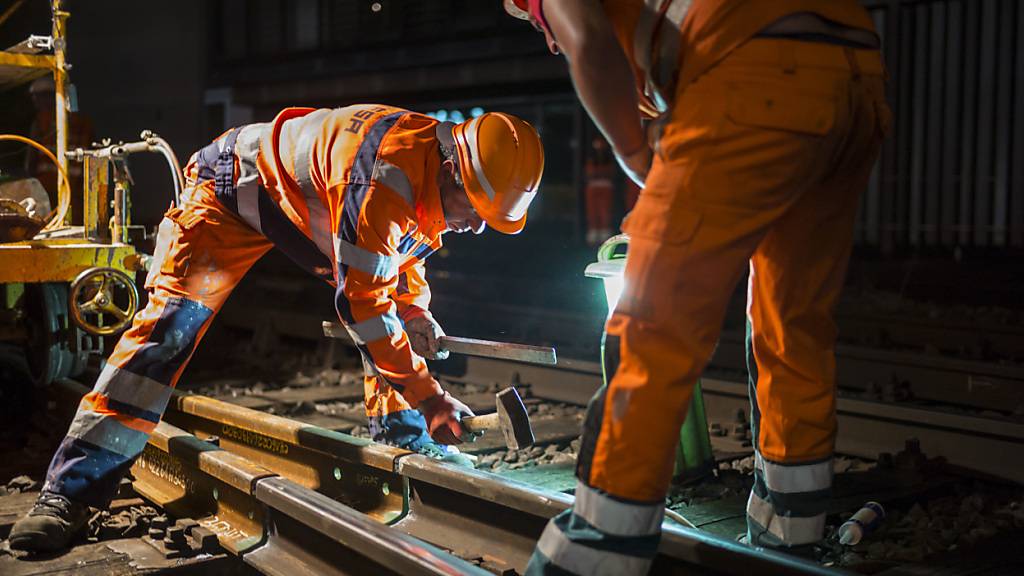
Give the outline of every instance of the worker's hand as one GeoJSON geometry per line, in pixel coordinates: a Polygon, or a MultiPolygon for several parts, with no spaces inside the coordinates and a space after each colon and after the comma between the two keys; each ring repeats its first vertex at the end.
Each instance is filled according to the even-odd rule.
{"type": "Polygon", "coordinates": [[[645,181],[653,160],[653,153],[650,147],[645,144],[636,150],[628,154],[621,154],[616,150],[616,158],[620,166],[629,178],[635,182],[639,186],[643,187],[645,181]]]}
{"type": "Polygon", "coordinates": [[[449,351],[441,348],[440,338],[446,334],[430,314],[426,313],[409,319],[405,323],[405,330],[409,337],[411,346],[415,353],[427,359],[434,360],[448,359],[449,351]]]}
{"type": "Polygon", "coordinates": [[[434,440],[442,444],[458,444],[464,441],[474,441],[477,435],[467,432],[461,424],[461,418],[468,416],[475,416],[471,409],[445,391],[444,393],[424,400],[419,404],[418,409],[423,415],[426,421],[429,433],[434,440]]]}

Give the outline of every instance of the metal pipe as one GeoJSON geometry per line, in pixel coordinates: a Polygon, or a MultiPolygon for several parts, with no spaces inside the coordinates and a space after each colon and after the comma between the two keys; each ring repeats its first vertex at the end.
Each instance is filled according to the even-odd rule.
{"type": "MultiPolygon", "coordinates": [[[[56,157],[64,172],[67,173],[67,137],[66,68],[65,58],[66,44],[65,32],[66,20],[69,14],[62,10],[62,0],[52,0],[52,30],[54,57],[54,67],[56,130],[55,138],[56,150],[56,157]]],[[[71,190],[67,179],[58,180],[58,205],[62,210],[57,214],[61,217],[58,226],[70,224],[71,218],[71,213],[69,209],[71,190]]],[[[49,223],[45,229],[51,229],[49,223]]]]}
{"type": "Polygon", "coordinates": [[[128,230],[126,225],[127,205],[127,192],[123,183],[119,181],[114,183],[114,214],[112,236],[115,242],[127,243],[128,239],[128,230]]]}
{"type": "Polygon", "coordinates": [[[122,158],[130,154],[146,152],[158,152],[164,157],[171,172],[174,189],[173,199],[175,207],[180,205],[180,199],[184,186],[184,178],[178,159],[169,143],[161,137],[149,130],[145,130],[140,134],[141,140],[136,142],[122,143],[108,146],[95,150],[84,150],[80,148],[68,153],[67,157],[80,161],[86,156],[92,156],[100,158],[122,158]]]}

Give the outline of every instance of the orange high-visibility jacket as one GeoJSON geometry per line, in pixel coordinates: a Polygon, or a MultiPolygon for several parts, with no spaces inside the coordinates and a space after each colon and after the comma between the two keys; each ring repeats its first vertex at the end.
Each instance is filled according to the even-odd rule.
{"type": "Polygon", "coordinates": [[[442,392],[421,357],[413,353],[401,320],[426,312],[430,299],[423,260],[441,247],[441,235],[446,227],[437,179],[441,160],[436,133],[438,122],[427,116],[383,105],[356,105],[338,109],[285,109],[270,123],[249,125],[233,131],[198,153],[201,174],[218,179],[217,198],[299,264],[336,287],[336,309],[362,353],[368,376],[381,376],[415,407],[421,400],[442,392]]]}

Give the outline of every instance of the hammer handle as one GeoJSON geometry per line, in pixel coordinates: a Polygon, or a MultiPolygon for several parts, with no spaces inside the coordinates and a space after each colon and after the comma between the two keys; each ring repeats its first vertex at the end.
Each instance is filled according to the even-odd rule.
{"type": "Polygon", "coordinates": [[[497,412],[489,414],[462,418],[460,422],[467,431],[472,433],[495,429],[499,429],[499,419],[497,412]]]}

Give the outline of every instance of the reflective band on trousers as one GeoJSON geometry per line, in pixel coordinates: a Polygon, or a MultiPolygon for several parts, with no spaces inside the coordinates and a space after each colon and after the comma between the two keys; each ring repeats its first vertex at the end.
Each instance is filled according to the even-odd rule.
{"type": "Polygon", "coordinates": [[[665,509],[662,505],[639,505],[618,501],[577,481],[573,513],[604,533],[615,536],[644,536],[659,533],[665,509]]]}
{"type": "Polygon", "coordinates": [[[395,314],[391,313],[388,313],[349,325],[348,324],[347,328],[354,341],[358,344],[362,345],[382,338],[389,337],[403,330],[401,322],[395,314]]]}
{"type": "Polygon", "coordinates": [[[171,395],[171,387],[147,377],[123,370],[111,364],[106,364],[97,380],[94,390],[115,401],[132,406],[141,410],[157,413],[162,413],[171,395]]]}
{"type": "Polygon", "coordinates": [[[634,35],[634,52],[637,64],[644,74],[645,84],[645,92],[660,112],[664,113],[668,110],[675,86],[675,80],[679,63],[679,54],[681,46],[680,29],[693,0],[645,0],[645,6],[638,20],[634,35]]]}
{"type": "MultiPolygon", "coordinates": [[[[130,428],[119,422],[113,415],[101,414],[86,409],[80,408],[76,414],[67,433],[68,438],[75,438],[128,458],[134,458],[144,447],[148,439],[148,433],[130,428]]],[[[156,424],[146,423],[145,427],[150,429],[155,428],[156,424]]]]}
{"type": "Polygon", "coordinates": [[[771,503],[764,500],[758,496],[752,490],[747,507],[747,514],[749,518],[772,534],[785,544],[789,546],[813,543],[821,539],[824,535],[825,520],[827,516],[823,513],[810,517],[798,517],[777,515],[771,503]]]}
{"type": "Polygon", "coordinates": [[[762,471],[765,484],[770,491],[781,493],[799,493],[825,490],[831,487],[833,474],[832,461],[828,460],[810,465],[782,465],[765,460],[759,452],[755,452],[755,468],[762,471]]]}
{"type": "Polygon", "coordinates": [[[411,207],[415,206],[413,195],[413,190],[411,182],[404,172],[398,167],[383,160],[378,160],[374,167],[372,177],[372,181],[382,183],[398,194],[411,207]]]}
{"type": "Polygon", "coordinates": [[[259,190],[261,183],[260,176],[256,165],[256,161],[259,150],[259,143],[263,130],[270,125],[268,123],[247,125],[241,128],[237,138],[235,151],[239,165],[239,172],[236,184],[236,193],[238,212],[242,219],[258,232],[263,233],[259,209],[259,190]]]}
{"type": "Polygon", "coordinates": [[[537,550],[555,565],[576,574],[591,576],[614,576],[647,574],[653,561],[651,558],[636,557],[595,549],[570,541],[553,522],[549,522],[537,544],[537,550]]]}
{"type": "Polygon", "coordinates": [[[329,212],[319,196],[312,182],[311,172],[312,152],[312,145],[319,130],[314,129],[330,111],[326,109],[321,109],[298,119],[302,122],[303,127],[297,140],[293,162],[294,177],[302,192],[309,216],[309,224],[313,241],[321,252],[330,259],[335,258],[332,249],[329,212]]]}
{"type": "Polygon", "coordinates": [[[343,264],[361,271],[374,277],[375,280],[390,280],[398,274],[399,263],[397,259],[390,256],[372,252],[352,244],[336,236],[334,242],[339,264],[343,264]]]}

